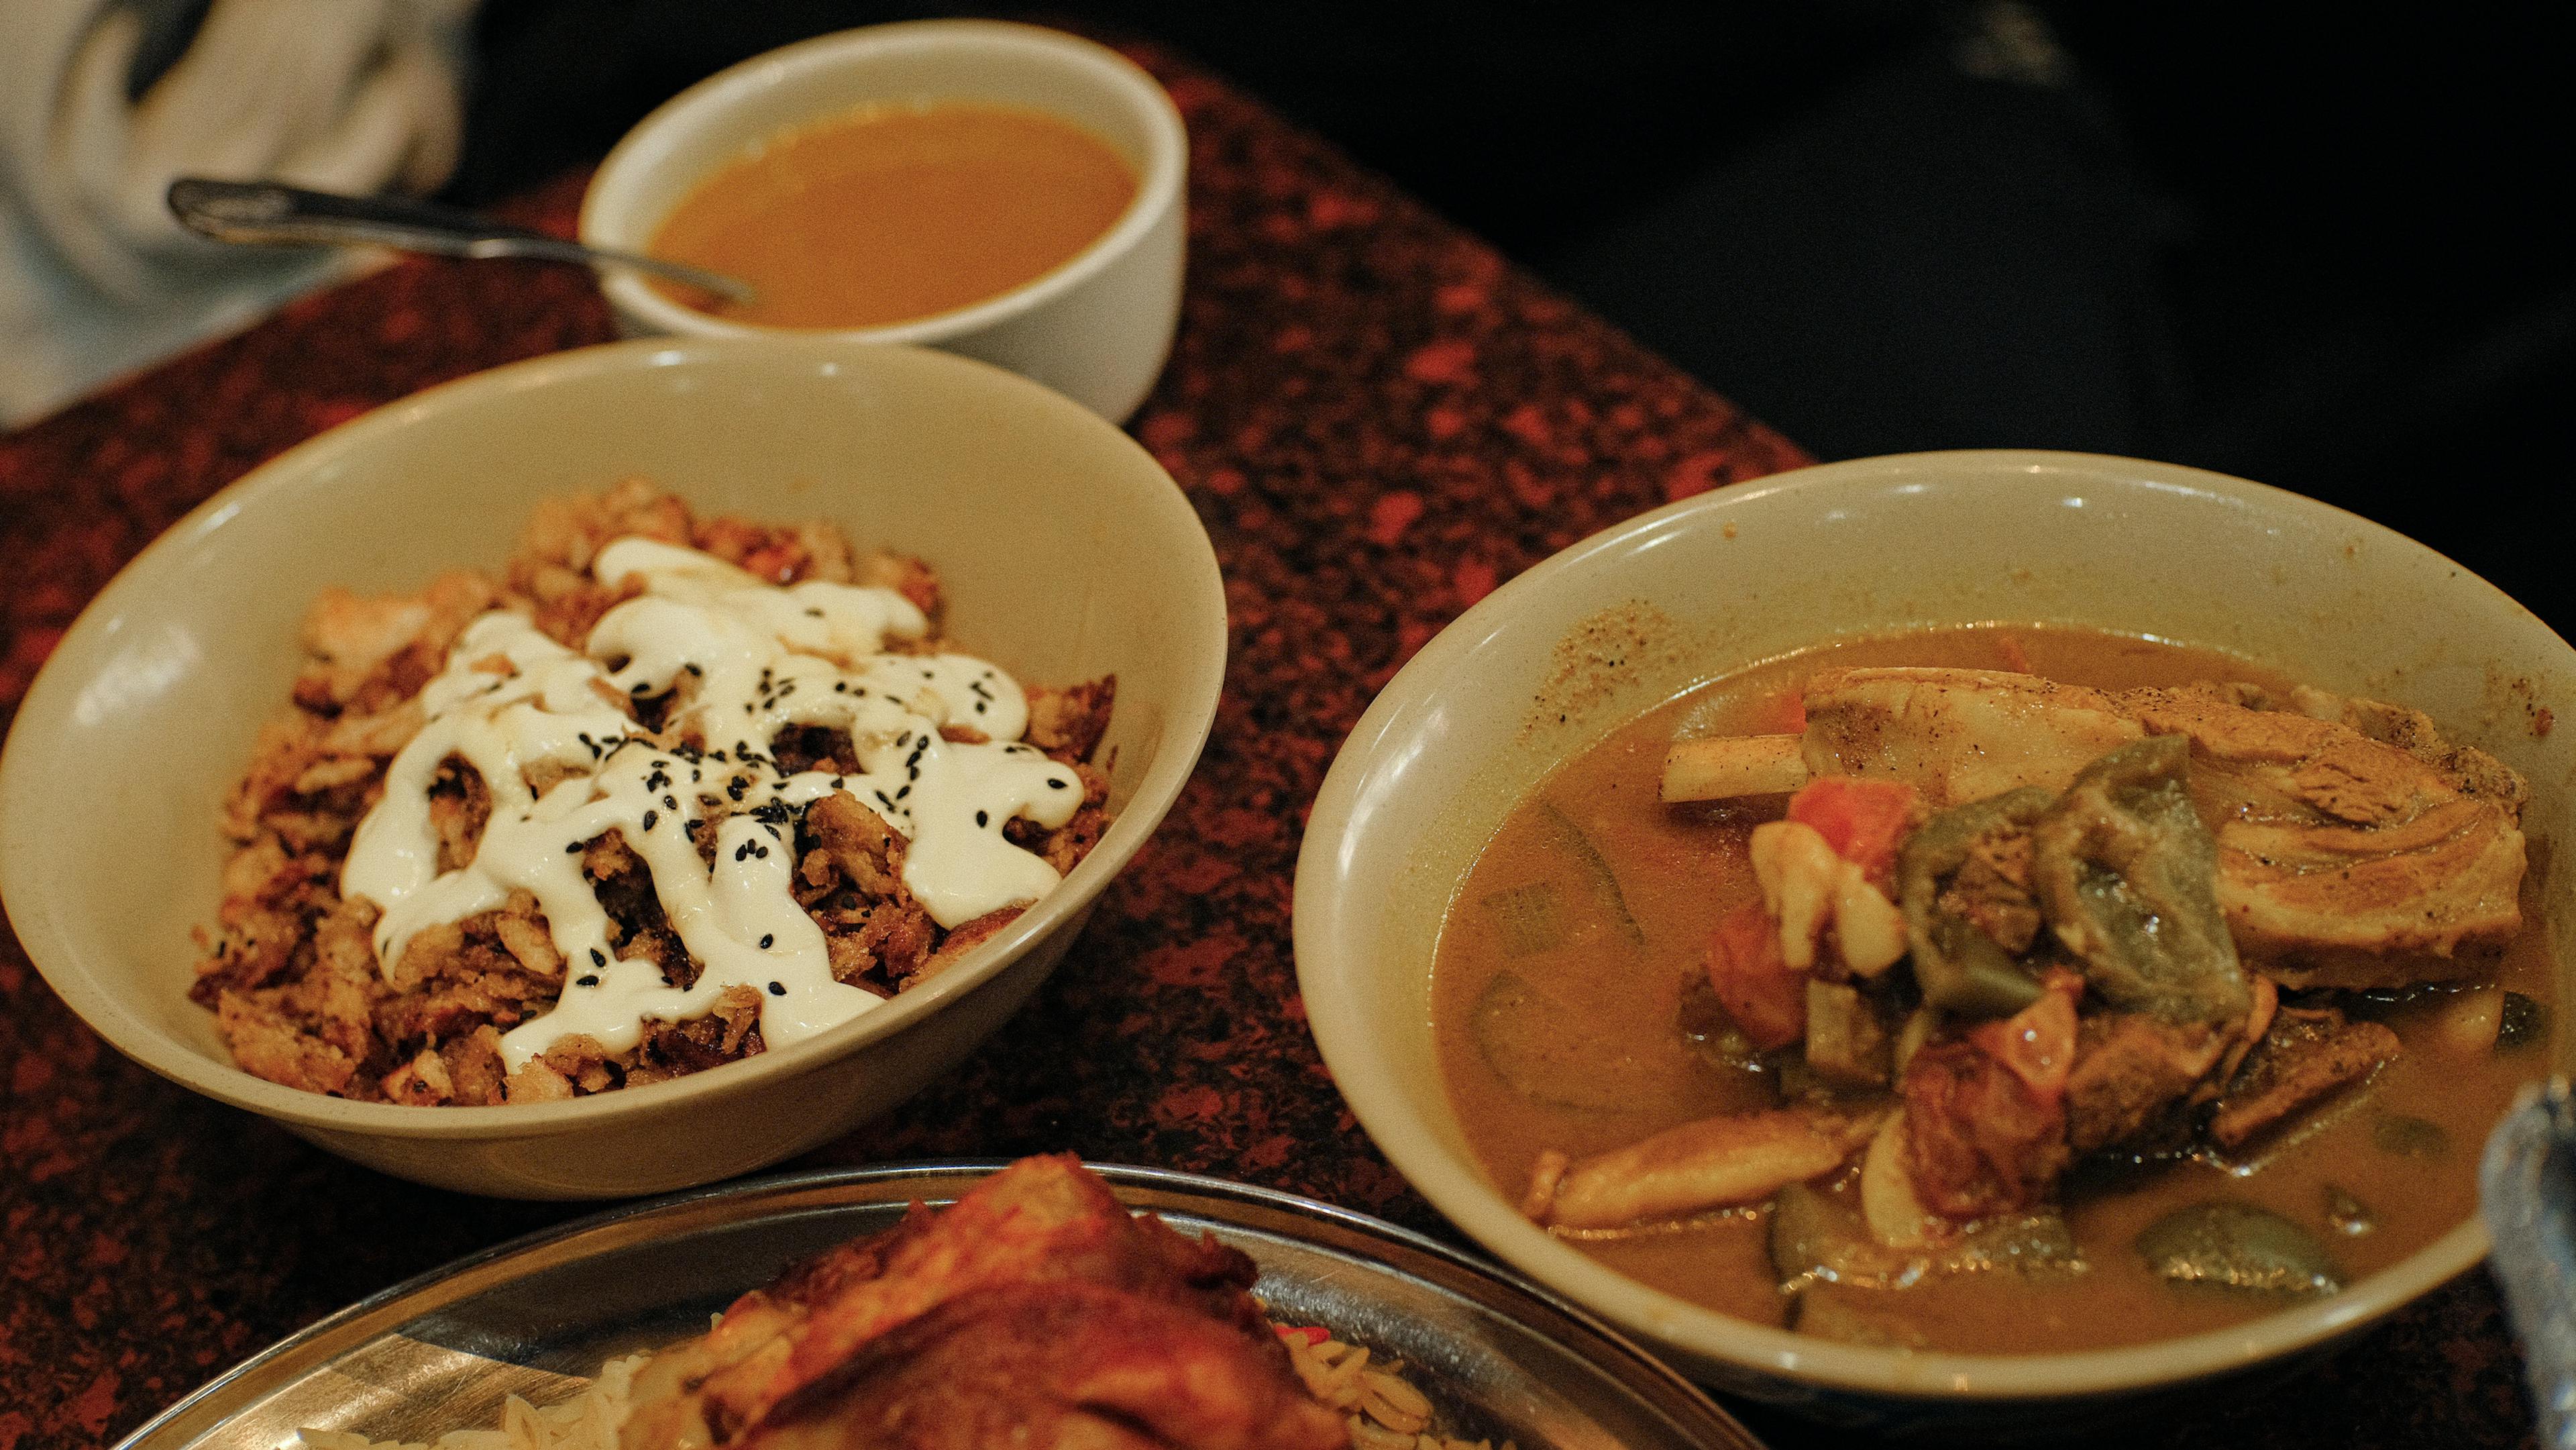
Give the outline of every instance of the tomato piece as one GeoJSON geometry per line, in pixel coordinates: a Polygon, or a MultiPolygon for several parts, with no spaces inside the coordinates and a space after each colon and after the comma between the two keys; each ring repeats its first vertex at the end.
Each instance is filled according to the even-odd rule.
{"type": "Polygon", "coordinates": [[[1782,959],[1778,925],[1759,903],[1750,904],[1723,919],[1711,937],[1706,968],[1712,989],[1729,1018],[1758,1051],[1788,1046],[1804,1035],[1806,1012],[1806,977],[1782,959]]]}
{"type": "Polygon", "coordinates": [[[1912,786],[1899,782],[1866,780],[1843,776],[1822,776],[1811,781],[1789,800],[1786,819],[1806,824],[1821,834],[1837,854],[1859,866],[1874,884],[1884,883],[1891,875],[1898,848],[1911,826],[1918,806],[1918,794],[1912,786]]]}
{"type": "Polygon", "coordinates": [[[1967,1041],[1928,1044],[1913,1056],[1904,1079],[1905,1168],[1920,1200],[1945,1218],[1962,1221],[2026,1207],[2046,1196],[2069,1160],[2062,1097],[2046,1097],[2033,1091],[2016,1072],[1967,1041]]]}
{"type": "Polygon", "coordinates": [[[2019,1078],[2043,1101],[2054,1102],[2063,1097],[2076,1046],[2077,1022],[2076,999],[2082,989],[2081,980],[2070,974],[2052,973],[2040,998],[2011,1017],[1983,1024],[1965,1034],[1972,1043],[2019,1078]]]}

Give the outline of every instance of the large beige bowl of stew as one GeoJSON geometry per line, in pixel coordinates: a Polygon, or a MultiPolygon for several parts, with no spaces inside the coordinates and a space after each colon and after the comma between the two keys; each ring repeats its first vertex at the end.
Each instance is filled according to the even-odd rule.
{"type": "Polygon", "coordinates": [[[1830,464],[1681,502],[1585,541],[1513,580],[1438,635],[1381,693],[1337,758],[1314,809],[1299,867],[1295,937],[1303,1000],[1327,1063],[1362,1124],[1409,1182],[1486,1249],[1655,1344],[1709,1384],[1846,1421],[1915,1428],[2043,1423],[2120,1396],[2236,1371],[2349,1334],[2481,1261],[2488,1238],[2473,1216],[2476,1153],[2513,1086],[2563,1064],[2567,1042],[2547,1029],[2576,921],[2549,861],[2576,819],[2576,740],[2550,726],[2576,703],[2576,654],[2542,622],[2466,569],[2388,530],[2317,502],[2233,478],[2143,461],[2053,453],[1960,451],[1830,464]],[[2449,992],[2384,1009],[2406,1050],[2358,1093],[2327,1098],[2318,1129],[2285,1134],[2242,1177],[2198,1160],[2063,1190],[2082,1273],[1950,1275],[1974,1287],[1906,1304],[1903,1287],[1839,1297],[1831,1334],[1794,1332],[1792,1299],[1771,1259],[1772,1206],[1597,1236],[1540,1228],[1520,1206],[1539,1152],[1601,1153],[1718,1106],[1703,1092],[1705,1057],[1673,1067],[1677,982],[1701,970],[1721,904],[1753,894],[1748,868],[1719,861],[1656,791],[1666,746],[1677,734],[1759,732],[1770,703],[1818,668],[1893,664],[2017,669],[2113,689],[2221,677],[2405,704],[2527,779],[2524,931],[2487,974],[2542,1007],[2502,1034],[2449,992]],[[2227,1198],[2275,1208],[2334,1264],[2339,1291],[2279,1293],[2169,1283],[2148,1259],[2143,1229],[2178,1209],[2227,1198]]]}
{"type": "Polygon", "coordinates": [[[632,342],[578,350],[491,370],[378,409],[285,453],[209,499],[123,569],[75,623],[31,688],[0,757],[0,896],[32,960],[70,1007],[114,1046],[164,1076],[378,1169],[441,1187],[516,1197],[587,1198],[670,1191],[754,1170],[824,1141],[909,1096],[1003,1026],[1067,952],[1101,892],[1146,840],[1180,791],[1211,725],[1224,663],[1225,612],[1216,560],[1193,510],[1169,476],[1126,436],[1059,394],[982,362],[906,348],[770,338],[632,342]],[[408,595],[448,568],[497,566],[542,498],[595,491],[638,475],[709,513],[779,523],[826,517],[856,540],[927,560],[945,585],[948,637],[1026,682],[1071,682],[1116,675],[1116,707],[1092,763],[1106,769],[1113,822],[1085,858],[1022,914],[936,977],[818,1035],[675,1079],[558,1101],[457,1107],[348,1100],[267,1081],[234,1065],[210,1012],[190,999],[192,930],[214,918],[226,853],[218,809],[299,673],[299,621],[324,586],[408,595]]]}

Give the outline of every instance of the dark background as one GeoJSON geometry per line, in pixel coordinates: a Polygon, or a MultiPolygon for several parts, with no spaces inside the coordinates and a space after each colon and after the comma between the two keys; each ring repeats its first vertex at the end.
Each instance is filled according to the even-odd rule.
{"type": "MultiPolygon", "coordinates": [[[[2570,180],[2564,50],[2548,41],[2550,7],[2279,8],[2189,0],[2153,5],[1828,0],[1745,6],[1606,0],[1547,6],[1420,0],[1243,5],[1191,0],[1101,0],[1013,14],[1170,43],[1229,75],[1470,227],[1826,458],[1955,446],[2044,446],[2134,454],[2217,468],[2325,498],[2418,537],[2485,574],[2566,631],[2576,610],[2547,515],[2576,458],[2565,400],[2576,381],[2576,250],[2548,216],[2570,180]]],[[[973,8],[850,0],[492,0],[480,21],[465,160],[450,195],[482,202],[600,153],[650,106],[715,69],[789,40],[849,25],[973,8]]]]}

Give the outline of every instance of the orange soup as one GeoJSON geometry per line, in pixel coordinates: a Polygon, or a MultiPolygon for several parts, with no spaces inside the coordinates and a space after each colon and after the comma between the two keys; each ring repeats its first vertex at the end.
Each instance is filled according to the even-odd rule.
{"type": "Polygon", "coordinates": [[[1135,198],[1138,176],[1118,151],[1074,125],[1037,112],[977,104],[874,106],[777,134],[700,184],[660,227],[651,253],[741,277],[759,291],[751,304],[716,302],[675,287],[665,294],[740,322],[787,328],[838,329],[891,325],[970,306],[1033,280],[1067,262],[1107,230],[1135,198]]]}

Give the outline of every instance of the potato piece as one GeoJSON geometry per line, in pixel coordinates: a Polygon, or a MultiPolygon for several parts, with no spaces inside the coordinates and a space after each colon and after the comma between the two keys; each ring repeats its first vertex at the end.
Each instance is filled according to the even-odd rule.
{"type": "Polygon", "coordinates": [[[1887,896],[1871,885],[1858,867],[1847,862],[1834,896],[1834,927],[1837,944],[1846,967],[1859,976],[1875,978],[1904,956],[1908,949],[1907,928],[1903,914],[1887,896]]]}
{"type": "Polygon", "coordinates": [[[2441,1040],[2445,1045],[2463,1052],[2488,1052],[2495,1047],[2501,1026],[2504,993],[2499,989],[2488,987],[2459,992],[2437,1014],[2441,1040]]]}
{"type": "Polygon", "coordinates": [[[1751,861],[1766,908],[1778,924],[1782,959],[1792,970],[1805,971],[1814,966],[1817,938],[1831,916],[1836,889],[1847,866],[1818,831],[1801,823],[1785,821],[1762,824],[1753,830],[1749,844],[1751,861]]]}
{"type": "Polygon", "coordinates": [[[1863,1217],[1874,1241],[1890,1249],[1915,1249],[1931,1242],[1940,1226],[1915,1193],[1903,1152],[1903,1113],[1901,1109],[1887,1118],[1871,1142],[1863,1161],[1860,1184],[1863,1217]]]}
{"type": "Polygon", "coordinates": [[[1627,1227],[1711,1209],[1757,1203],[1783,1187],[1833,1171],[1877,1130],[1882,1114],[1850,1115],[1802,1107],[1711,1118],[1685,1124],[1624,1148],[1569,1163],[1550,1194],[1533,1193],[1525,1206],[1542,1225],[1589,1229],[1627,1227]]]}

